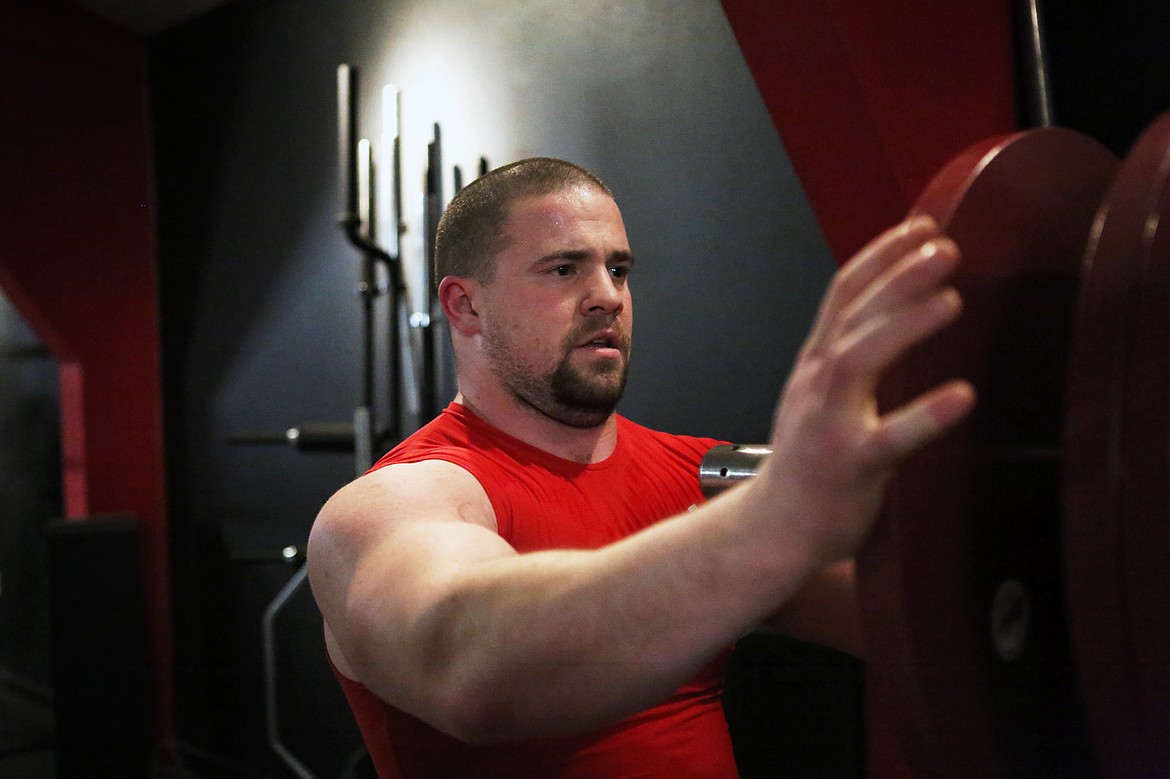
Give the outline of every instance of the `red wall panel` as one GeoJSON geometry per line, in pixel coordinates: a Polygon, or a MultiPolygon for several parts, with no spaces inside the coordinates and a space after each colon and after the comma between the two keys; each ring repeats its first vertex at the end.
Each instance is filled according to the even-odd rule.
{"type": "Polygon", "coordinates": [[[0,6],[0,286],[60,363],[63,466],[66,516],[72,519],[107,513],[130,512],[141,521],[143,583],[152,645],[156,735],[160,742],[171,733],[171,648],[169,584],[164,484],[149,120],[146,103],[145,44],[68,5],[50,3],[0,6]]]}
{"type": "Polygon", "coordinates": [[[835,258],[842,263],[874,235],[902,218],[925,184],[946,161],[974,141],[1016,129],[1012,63],[1012,13],[1008,0],[987,0],[941,3],[924,0],[814,0],[768,3],[751,0],[723,0],[723,7],[835,258]]]}

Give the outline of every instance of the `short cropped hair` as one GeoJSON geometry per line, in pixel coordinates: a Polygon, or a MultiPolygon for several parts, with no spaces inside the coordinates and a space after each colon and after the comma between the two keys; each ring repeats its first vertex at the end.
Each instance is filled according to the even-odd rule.
{"type": "Polygon", "coordinates": [[[436,233],[434,257],[434,283],[450,275],[474,278],[482,283],[489,283],[494,277],[496,255],[507,246],[507,240],[501,232],[509,207],[515,200],[559,192],[580,185],[596,188],[612,198],[612,192],[596,175],[575,164],[554,158],[538,157],[521,160],[493,170],[472,182],[456,194],[440,219],[436,233]]]}

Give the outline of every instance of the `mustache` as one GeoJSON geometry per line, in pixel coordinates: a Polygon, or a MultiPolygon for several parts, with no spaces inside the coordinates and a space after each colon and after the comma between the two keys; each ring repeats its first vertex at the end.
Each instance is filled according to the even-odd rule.
{"type": "Polygon", "coordinates": [[[623,353],[628,353],[631,345],[631,335],[621,320],[615,316],[602,319],[591,320],[574,330],[566,339],[566,344],[569,348],[573,348],[591,339],[597,334],[607,331],[614,333],[619,340],[619,347],[623,353]]]}

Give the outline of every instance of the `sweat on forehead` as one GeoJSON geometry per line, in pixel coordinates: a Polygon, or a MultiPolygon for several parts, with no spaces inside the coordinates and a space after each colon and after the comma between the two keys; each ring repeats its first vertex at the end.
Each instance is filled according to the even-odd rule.
{"type": "Polygon", "coordinates": [[[600,192],[594,187],[577,184],[558,191],[532,195],[514,199],[507,207],[503,221],[500,226],[501,233],[508,234],[510,227],[519,226],[522,222],[526,227],[539,226],[557,229],[565,227],[570,220],[569,213],[588,196],[600,192]]]}

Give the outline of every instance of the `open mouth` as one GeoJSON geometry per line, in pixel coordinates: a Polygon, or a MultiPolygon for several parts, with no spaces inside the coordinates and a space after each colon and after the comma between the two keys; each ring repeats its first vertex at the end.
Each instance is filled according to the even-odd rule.
{"type": "Polygon", "coordinates": [[[604,354],[608,356],[618,356],[622,355],[623,341],[619,334],[614,331],[604,331],[593,335],[586,341],[579,343],[578,348],[592,351],[598,354],[604,354]]]}

